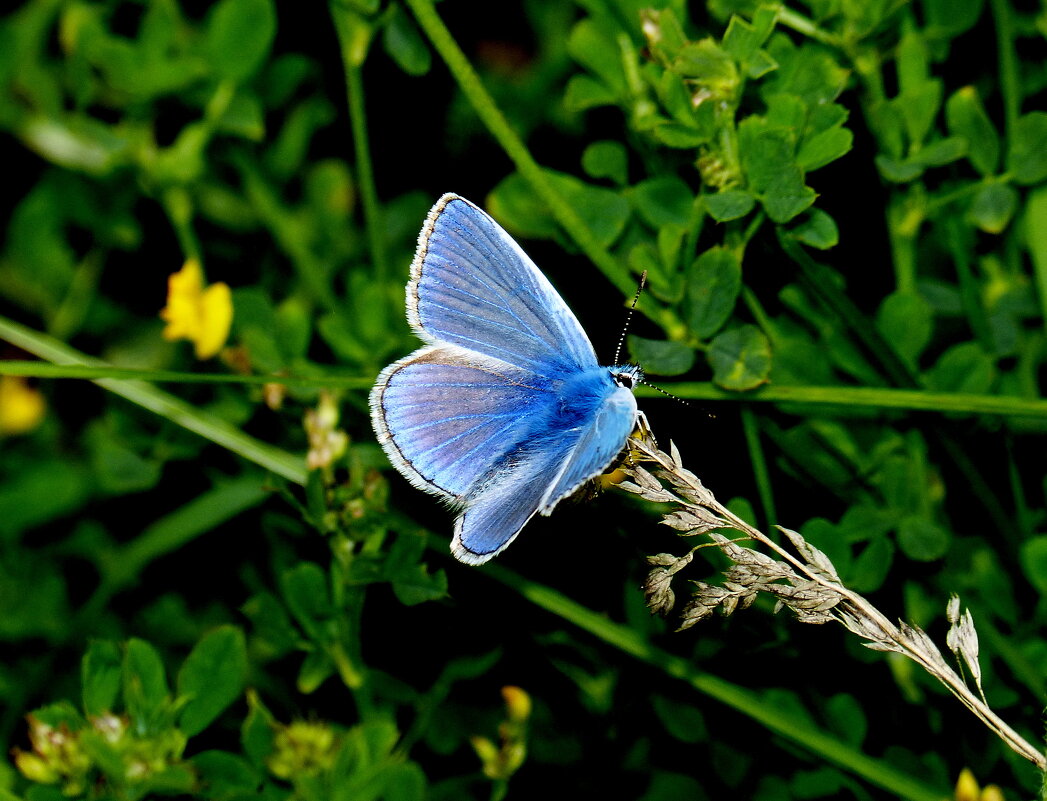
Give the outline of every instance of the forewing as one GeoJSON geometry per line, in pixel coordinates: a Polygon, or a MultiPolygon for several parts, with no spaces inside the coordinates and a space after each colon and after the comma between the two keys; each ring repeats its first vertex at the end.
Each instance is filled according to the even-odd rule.
{"type": "Polygon", "coordinates": [[[378,440],[394,465],[414,485],[457,502],[477,489],[477,483],[504,461],[506,452],[526,438],[537,414],[543,412],[553,397],[528,371],[451,346],[434,346],[419,350],[386,368],[380,375],[370,397],[372,420],[378,440]]]}
{"type": "Polygon", "coordinates": [[[596,365],[595,353],[579,322],[544,276],[511,237],[486,213],[462,197],[447,193],[433,207],[420,234],[407,291],[408,320],[422,339],[433,344],[449,343],[489,356],[550,379],[566,372],[596,365]]]}

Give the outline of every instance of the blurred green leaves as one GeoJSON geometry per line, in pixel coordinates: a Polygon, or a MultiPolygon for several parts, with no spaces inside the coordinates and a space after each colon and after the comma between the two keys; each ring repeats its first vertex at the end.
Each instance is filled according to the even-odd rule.
{"type": "MultiPolygon", "coordinates": [[[[663,746],[671,739],[708,758],[702,784],[753,797],[837,795],[854,780],[830,765],[753,768],[752,754],[709,716],[607,657],[640,649],[661,625],[638,608],[634,576],[599,567],[600,621],[622,614],[631,624],[599,646],[570,636],[567,604],[538,626],[526,613],[540,586],[491,597],[512,625],[485,627],[468,580],[428,564],[425,535],[385,479],[360,394],[323,395],[339,416],[326,430],[347,445],[297,489],[181,432],[186,408],[222,425],[193,428],[236,451],[221,430],[248,431],[279,449],[279,474],[303,481],[308,434],[302,423],[331,374],[362,380],[412,345],[403,317],[403,280],[418,226],[436,191],[414,157],[494,187],[483,203],[520,238],[551,238],[574,259],[545,267],[555,284],[598,267],[620,288],[646,270],[649,282],[628,352],[651,374],[708,382],[749,402],[768,388],[824,392],[819,403],[746,404],[741,478],[722,460],[701,467],[740,487],[738,508],[791,515],[855,590],[903,597],[913,620],[927,620],[944,589],[961,591],[988,627],[991,702],[1017,714],[1043,687],[1042,615],[1029,594],[1043,591],[1044,470],[1032,453],[1043,420],[887,410],[845,404],[846,392],[902,387],[926,409],[927,393],[1040,398],[1047,285],[1046,115],[1035,107],[1043,70],[1012,58],[1042,46],[1042,22],[1001,2],[809,3],[793,8],[749,2],[524,4],[518,11],[534,36],[461,38],[501,111],[554,167],[539,174],[582,222],[587,244],[527,174],[468,151],[492,137],[471,93],[455,96],[431,31],[398,2],[339,0],[329,8],[344,37],[312,29],[309,53],[281,38],[297,17],[267,0],[223,0],[203,9],[167,0],[144,3],[28,2],[0,22],[0,127],[38,175],[12,190],[0,268],[4,312],[122,367],[297,378],[260,387],[176,387],[184,406],[153,404],[153,419],[84,384],[40,382],[52,412],[34,433],[0,442],[0,635],[20,656],[0,666],[8,735],[26,710],[74,693],[51,648],[81,653],[81,709],[55,702],[39,708],[28,728],[35,749],[61,732],[76,746],[47,763],[41,753],[19,758],[34,800],[118,786],[122,798],[171,793],[222,798],[474,798],[499,792],[481,780],[467,740],[499,724],[490,686],[526,668],[525,651],[558,675],[532,671],[536,713],[520,783],[552,766],[597,781],[584,767],[595,742],[617,759],[613,779],[654,800],[702,791],[663,746]],[[164,281],[190,255],[234,288],[235,326],[228,350],[207,366],[159,338],[164,281]],[[418,140],[397,157],[406,173],[375,175],[366,155],[348,154],[344,89],[327,51],[339,48],[349,75],[349,125],[381,144],[418,140]],[[426,76],[401,95],[387,97],[378,60],[390,59],[396,76],[426,76]],[[416,130],[382,131],[383,104],[409,106],[416,130]],[[196,582],[195,559],[224,571],[222,581],[196,582]],[[362,210],[374,201],[382,222],[365,231],[362,210]],[[440,632],[440,648],[421,650],[422,628],[440,632]],[[648,715],[622,736],[627,705],[648,715]],[[627,587],[621,608],[607,600],[607,583],[627,587]],[[447,98],[447,109],[418,113],[429,95],[447,98]],[[961,65],[971,47],[993,56],[961,65]],[[198,537],[238,538],[232,549],[198,537]]],[[[761,709],[824,722],[855,753],[884,730],[857,689],[790,687],[771,674],[761,709]]],[[[955,759],[937,744],[921,753],[894,745],[867,758],[881,772],[900,764],[947,788],[955,759]]],[[[710,623],[686,658],[715,673],[739,647],[710,623]]],[[[1007,767],[973,738],[962,747],[996,776],[1007,767]]],[[[898,688],[914,700],[927,694],[919,680],[892,665],[898,688]]],[[[849,675],[857,656],[822,653],[829,674],[849,675]]],[[[715,391],[681,382],[680,394],[715,391]]]]}

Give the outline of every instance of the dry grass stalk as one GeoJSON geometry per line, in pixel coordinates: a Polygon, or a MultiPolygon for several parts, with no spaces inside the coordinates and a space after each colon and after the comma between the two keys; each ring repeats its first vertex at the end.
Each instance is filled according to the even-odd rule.
{"type": "MultiPolygon", "coordinates": [[[[778,526],[795,550],[795,555],[723,507],[694,474],[684,468],[677,448],[670,442],[670,453],[659,450],[651,437],[631,440],[631,461],[623,468],[631,479],[618,486],[651,502],[673,504],[661,521],[684,536],[706,535],[732,562],[719,585],[696,581],[692,598],[683,606],[680,630],[689,628],[718,610],[725,615],[749,606],[761,591],[776,598],[776,611],[787,606],[802,623],[838,622],[862,639],[870,649],[899,653],[911,659],[933,676],[1016,752],[1035,764],[1042,771],[1047,770],[1047,759],[992,711],[982,693],[977,636],[969,609],[961,613],[959,598],[954,594],[947,605],[947,618],[951,625],[946,642],[960,665],[965,666],[978,692],[974,693],[960,674],[950,666],[929,636],[920,628],[901,621],[896,625],[863,597],[843,585],[830,559],[796,532],[778,526]],[[732,529],[765,547],[773,556],[742,545],[715,530],[732,529]]],[[[652,567],[644,586],[647,603],[652,613],[667,614],[675,604],[672,579],[692,561],[697,545],[681,557],[663,553],[647,558],[652,567]]]]}

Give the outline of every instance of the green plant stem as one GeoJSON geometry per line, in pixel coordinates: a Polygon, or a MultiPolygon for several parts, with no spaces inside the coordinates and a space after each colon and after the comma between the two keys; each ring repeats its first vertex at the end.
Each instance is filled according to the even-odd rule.
{"type": "Polygon", "coordinates": [[[575,625],[625,653],[655,668],[666,675],[683,681],[699,692],[715,699],[752,719],[807,751],[827,760],[882,788],[911,801],[941,801],[944,790],[930,786],[894,768],[884,761],[871,758],[848,745],[840,738],[797,719],[774,705],[763,701],[753,693],[713,675],[699,671],[688,661],[656,647],[637,632],[579,604],[552,589],[523,578],[497,565],[490,565],[483,568],[486,574],[505,584],[536,605],[575,625]]]}
{"type": "Polygon", "coordinates": [[[1013,25],[1011,4],[1006,0],[989,0],[995,26],[999,75],[1004,114],[1005,136],[1008,142],[1012,142],[1015,125],[1020,115],[1022,101],[1021,82],[1018,59],[1014,46],[1015,36],[1013,25]]]}
{"type": "Polygon", "coordinates": [[[329,5],[338,37],[345,76],[347,97],[358,183],[363,209],[375,281],[384,282],[388,276],[388,265],[385,248],[384,227],[382,221],[382,208],[378,198],[368,135],[364,83],[362,77],[362,70],[367,51],[361,36],[354,35],[354,29],[360,26],[362,21],[356,25],[346,16],[354,13],[335,2],[329,5]]]}
{"type": "Polygon", "coordinates": [[[778,13],[778,22],[782,25],[819,42],[835,48],[843,49],[843,42],[839,37],[821,28],[810,19],[786,7],[781,7],[778,13]]]}
{"type": "MultiPolygon", "coordinates": [[[[1027,417],[1047,420],[1047,400],[1021,397],[929,392],[924,390],[865,387],[768,385],[752,392],[741,394],[726,391],[709,382],[683,382],[664,385],[667,390],[684,399],[782,403],[797,403],[849,407],[858,407],[963,414],[988,414],[1009,417],[1027,417]]],[[[637,388],[638,396],[646,398],[661,397],[656,391],[641,386],[637,388]]]]}
{"type": "MultiPolygon", "coordinates": [[[[1047,419],[1047,400],[1003,395],[986,395],[929,392],[924,390],[869,387],[768,385],[750,393],[741,394],[724,390],[709,382],[679,382],[665,385],[672,393],[686,399],[738,402],[795,403],[964,414],[980,414],[1047,419]]],[[[33,361],[0,361],[0,374],[52,379],[89,379],[97,382],[106,379],[133,381],[262,385],[273,383],[297,387],[320,387],[359,390],[369,389],[375,380],[370,377],[330,375],[318,376],[236,375],[148,370],[114,367],[98,361],[53,364],[33,361]]],[[[636,390],[639,397],[656,398],[663,397],[654,390],[641,386],[636,390]]],[[[0,338],[8,339],[9,322],[0,317],[0,338]]]]}
{"type": "Polygon", "coordinates": [[[303,235],[301,224],[283,205],[273,188],[260,174],[257,166],[245,158],[237,158],[236,162],[242,176],[245,194],[281,249],[287,254],[313,299],[326,310],[335,311],[341,309],[341,303],[332,290],[326,265],[320,263],[303,235]]]}
{"type": "Polygon", "coordinates": [[[966,246],[960,223],[956,218],[951,216],[943,222],[949,234],[949,248],[955,267],[965,317],[969,322],[972,332],[986,352],[993,352],[993,337],[982,300],[980,287],[971,265],[971,255],[966,246]]]}
{"type": "Polygon", "coordinates": [[[909,189],[906,193],[895,192],[890,199],[887,211],[887,230],[892,256],[892,265],[894,270],[896,291],[901,294],[917,294],[916,279],[916,248],[920,221],[923,213],[919,211],[919,220],[911,219],[914,212],[913,205],[915,190],[909,189]]]}
{"type": "MultiPolygon", "coordinates": [[[[211,531],[217,526],[265,500],[271,493],[256,474],[223,482],[149,525],[133,540],[109,552],[100,554],[97,562],[101,577],[100,585],[88,601],[77,612],[78,618],[85,621],[90,620],[101,611],[111,596],[135,581],[148,564],[211,531]]],[[[69,626],[71,632],[82,630],[79,626],[69,626]]]]}
{"type": "Polygon", "coordinates": [[[277,384],[296,387],[317,387],[367,390],[375,383],[373,377],[331,375],[251,375],[185,372],[116,367],[97,363],[71,364],[56,364],[34,361],[14,360],[0,362],[0,374],[53,379],[91,379],[114,378],[155,382],[258,385],[277,384]]]}
{"type": "MultiPolygon", "coordinates": [[[[605,276],[627,297],[632,297],[636,282],[627,268],[599,243],[575,209],[554,187],[500,110],[435,10],[430,0],[406,0],[421,27],[451,72],[462,91],[483,123],[561,226],[605,276]]],[[[685,332],[682,324],[670,310],[648,303],[645,309],[646,314],[661,325],[670,339],[681,339],[685,332]]]]}
{"type": "Polygon", "coordinates": [[[107,251],[102,248],[93,248],[84,257],[77,266],[66,292],[47,324],[49,334],[62,341],[71,337],[79,330],[91,306],[106,257],[107,251]]]}
{"type": "Polygon", "coordinates": [[[777,522],[777,518],[772,485],[761,440],[757,419],[750,404],[741,404],[740,411],[743,430],[756,484],[766,523],[766,528],[770,529],[777,522]]]}
{"type": "MultiPolygon", "coordinates": [[[[251,437],[215,415],[192,406],[184,401],[143,382],[109,378],[94,379],[98,385],[191,431],[292,482],[304,484],[307,474],[304,459],[251,437]]],[[[67,345],[6,318],[0,316],[0,338],[9,342],[38,357],[58,364],[107,367],[106,363],[86,356],[67,345]]]]}

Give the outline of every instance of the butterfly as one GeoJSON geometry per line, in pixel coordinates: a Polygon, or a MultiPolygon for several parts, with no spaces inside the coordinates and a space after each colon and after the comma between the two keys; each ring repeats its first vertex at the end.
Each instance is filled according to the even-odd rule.
{"type": "Polygon", "coordinates": [[[412,485],[445,499],[458,511],[450,550],[458,560],[480,565],[503,551],[537,512],[548,516],[560,501],[606,470],[623,450],[639,414],[632,388],[643,378],[639,366],[600,366],[590,342],[574,314],[520,246],[487,214],[465,198],[448,193],[433,206],[421,230],[406,292],[408,324],[426,345],[382,370],[369,397],[375,435],[394,466],[412,485]]]}

